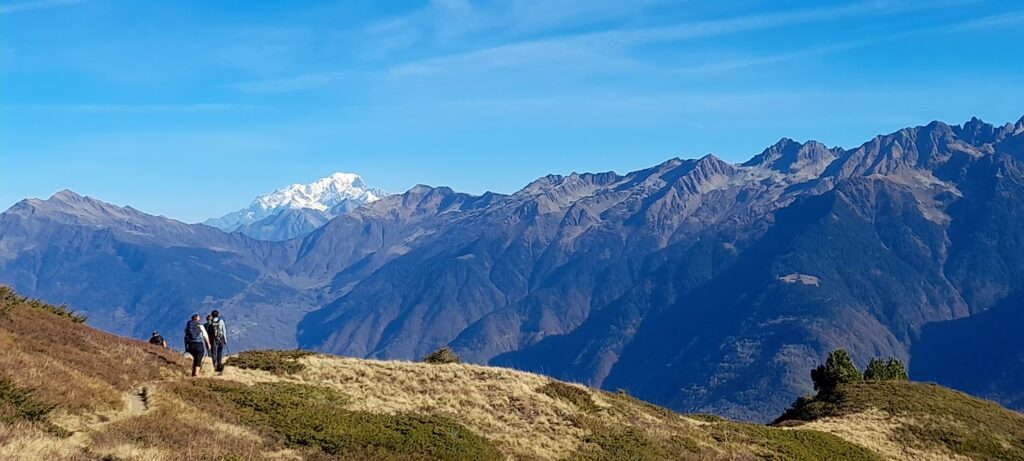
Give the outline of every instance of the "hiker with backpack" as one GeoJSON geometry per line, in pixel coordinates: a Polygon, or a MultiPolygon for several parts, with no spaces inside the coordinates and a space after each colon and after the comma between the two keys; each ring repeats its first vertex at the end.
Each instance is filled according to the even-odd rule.
{"type": "Polygon", "coordinates": [[[158,331],[153,331],[150,340],[149,338],[149,343],[160,347],[167,348],[168,346],[166,340],[160,335],[158,331]]]}
{"type": "Polygon", "coordinates": [[[198,372],[201,368],[203,359],[205,354],[205,348],[210,348],[210,342],[208,334],[202,324],[200,324],[200,315],[196,312],[185,326],[184,335],[184,341],[186,346],[186,350],[193,358],[191,377],[196,377],[198,372]]]}
{"type": "Polygon", "coordinates": [[[213,310],[208,318],[205,327],[210,339],[210,353],[216,373],[223,373],[223,359],[227,343],[226,336],[226,328],[224,320],[220,318],[218,310],[213,310]]]}

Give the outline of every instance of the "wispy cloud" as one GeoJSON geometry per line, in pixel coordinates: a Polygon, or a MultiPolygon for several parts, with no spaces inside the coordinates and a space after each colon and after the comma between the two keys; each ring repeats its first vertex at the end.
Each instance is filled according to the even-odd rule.
{"type": "Polygon", "coordinates": [[[82,3],[85,0],[37,0],[33,1],[26,1],[0,5],[0,14],[7,14],[26,11],[50,8],[66,6],[82,3]]]}
{"type": "Polygon", "coordinates": [[[488,69],[519,66],[533,62],[546,62],[556,59],[566,62],[572,62],[572,58],[582,56],[592,60],[598,56],[606,56],[624,49],[647,44],[673,42],[834,20],[855,16],[889,14],[922,7],[883,1],[873,1],[841,6],[742,16],[723,19],[680,23],[666,26],[624,29],[618,29],[559,36],[554,38],[524,41],[444,56],[409,62],[394,67],[391,72],[395,75],[419,75],[450,70],[456,72],[478,69],[488,69]]]}
{"type": "Polygon", "coordinates": [[[463,53],[419,60],[398,65],[390,69],[389,73],[394,76],[413,76],[447,72],[461,74],[472,72],[521,67],[547,63],[563,66],[570,65],[579,68],[629,66],[630,59],[612,56],[607,53],[608,49],[600,49],[569,39],[557,39],[523,42],[499,46],[463,53]]]}
{"type": "Polygon", "coordinates": [[[674,69],[673,73],[688,74],[713,73],[796,60],[810,57],[827,55],[892,41],[925,35],[952,31],[973,29],[1013,24],[1024,21],[1024,12],[1016,12],[989,16],[937,26],[924,27],[916,29],[910,29],[891,34],[876,36],[866,39],[843,42],[832,45],[772,55],[715,62],[674,69]]]}
{"type": "Polygon", "coordinates": [[[347,77],[352,76],[353,72],[343,71],[335,72],[321,72],[298,75],[282,78],[233,83],[225,86],[228,88],[249,93],[264,94],[284,93],[311,90],[320,88],[339,83],[347,77]]]}
{"type": "Polygon", "coordinates": [[[999,27],[1018,24],[1024,22],[1024,11],[1018,11],[1014,12],[988,16],[963,22],[953,27],[958,30],[971,30],[985,28],[999,27]]]}
{"type": "Polygon", "coordinates": [[[906,37],[913,32],[905,32],[883,36],[879,36],[868,39],[848,41],[827,46],[813,48],[784,53],[714,62],[673,69],[672,73],[685,74],[698,74],[731,71],[745,68],[803,59],[811,57],[829,55],[906,37]]]}
{"type": "Polygon", "coordinates": [[[145,114],[174,113],[199,113],[245,111],[262,109],[263,106],[238,104],[210,103],[194,103],[192,104],[139,104],[135,105],[115,104],[66,104],[44,105],[32,105],[10,106],[15,109],[20,108],[37,111],[50,111],[96,113],[145,114]]]}
{"type": "Polygon", "coordinates": [[[514,0],[483,5],[463,0],[435,0],[414,11],[370,25],[364,30],[379,39],[384,39],[393,50],[414,44],[413,38],[446,41],[485,32],[492,37],[497,34],[506,37],[541,32],[549,32],[599,22],[629,18],[654,5],[670,2],[672,0],[635,0],[628,2],[613,0],[561,0],[540,2],[527,0],[514,0]]]}

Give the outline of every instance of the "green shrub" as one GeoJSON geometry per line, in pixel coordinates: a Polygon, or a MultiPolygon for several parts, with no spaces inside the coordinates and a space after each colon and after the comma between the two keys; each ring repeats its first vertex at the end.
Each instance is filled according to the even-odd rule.
{"type": "Polygon", "coordinates": [[[706,413],[695,413],[691,414],[687,414],[686,416],[691,419],[704,422],[708,422],[710,423],[727,421],[726,419],[720,416],[714,414],[706,413]]]}
{"type": "Polygon", "coordinates": [[[455,363],[455,364],[462,363],[460,357],[453,351],[449,347],[445,346],[433,352],[422,359],[422,362],[436,364],[444,364],[455,363]]]}
{"type": "Polygon", "coordinates": [[[255,350],[251,351],[240,352],[237,356],[231,357],[225,362],[225,366],[232,366],[240,368],[264,370],[279,375],[295,374],[303,370],[306,366],[297,359],[312,355],[312,352],[300,350],[283,351],[275,350],[255,350]]]}
{"type": "Polygon", "coordinates": [[[15,422],[20,420],[32,422],[43,421],[54,406],[37,401],[33,396],[31,390],[22,388],[5,378],[0,377],[0,422],[15,422]]]}
{"type": "Polygon", "coordinates": [[[890,358],[886,363],[887,375],[890,380],[908,381],[909,377],[905,366],[902,361],[900,361],[894,358],[890,358]]]}
{"type": "MultiPolygon", "coordinates": [[[[641,460],[648,461],[680,459],[681,455],[666,444],[653,440],[642,431],[636,428],[628,426],[611,427],[606,425],[592,424],[588,427],[590,433],[583,438],[584,445],[582,449],[568,458],[573,461],[596,461],[641,460]]],[[[697,446],[696,442],[688,440],[676,448],[697,446]]]]}
{"type": "Polygon", "coordinates": [[[551,381],[537,390],[539,392],[554,398],[568,402],[586,412],[594,412],[600,409],[594,402],[589,392],[579,387],[556,381],[551,381]]]}
{"type": "Polygon", "coordinates": [[[862,374],[856,367],[848,353],[842,349],[837,349],[830,352],[825,364],[820,365],[811,371],[811,377],[814,384],[814,388],[819,394],[832,392],[839,384],[848,384],[862,381],[862,374]]]}
{"type": "Polygon", "coordinates": [[[343,459],[396,459],[485,460],[502,458],[499,451],[485,439],[446,418],[416,414],[385,415],[345,410],[348,397],[330,388],[297,383],[260,383],[250,386],[239,383],[217,380],[196,380],[181,385],[174,390],[181,396],[230,420],[259,427],[289,446],[300,448],[312,448],[343,459]]]}
{"type": "Polygon", "coordinates": [[[68,431],[48,421],[47,416],[57,406],[37,400],[32,390],[20,387],[6,378],[0,377],[0,423],[14,423],[25,422],[58,437],[66,437],[72,434],[68,431]]]}
{"type": "Polygon", "coordinates": [[[723,422],[713,425],[710,430],[711,435],[716,441],[737,443],[754,448],[758,457],[764,459],[816,461],[820,460],[881,461],[879,456],[866,448],[844,440],[835,435],[817,431],[793,429],[781,429],[746,423],[723,422]]]}
{"type": "Polygon", "coordinates": [[[891,357],[885,362],[878,358],[872,358],[864,372],[864,380],[869,381],[887,381],[900,380],[905,381],[909,379],[904,364],[900,361],[891,357]]]}
{"type": "Polygon", "coordinates": [[[86,317],[76,313],[70,309],[65,305],[56,306],[49,304],[37,299],[31,299],[20,295],[9,287],[0,285],[0,314],[3,314],[18,306],[23,306],[34,309],[42,310],[70,320],[76,323],[85,323],[86,317]]]}

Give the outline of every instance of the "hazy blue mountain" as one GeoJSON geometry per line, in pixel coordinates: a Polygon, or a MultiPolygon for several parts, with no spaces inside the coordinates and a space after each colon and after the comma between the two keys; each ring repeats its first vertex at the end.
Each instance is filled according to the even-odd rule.
{"type": "Polygon", "coordinates": [[[305,347],[353,356],[413,359],[447,344],[468,360],[523,368],[610,389],[622,388],[642,398],[687,411],[708,411],[759,421],[776,416],[794,397],[812,390],[807,371],[832,348],[845,347],[863,366],[869,357],[891,355],[908,361],[913,378],[932,379],[1021,409],[1024,381],[1018,379],[1024,347],[1004,326],[1020,318],[1020,302],[1014,303],[1024,284],[1024,120],[998,127],[973,119],[958,127],[936,122],[876,137],[853,150],[783,139],[743,164],[730,164],[710,155],[699,159],[674,159],[638,172],[543,176],[514,194],[474,196],[424,185],[351,208],[324,223],[302,211],[277,212],[247,224],[277,229],[316,221],[315,231],[289,241],[271,242],[149,215],[63,192],[46,201],[26,200],[0,215],[0,280],[25,293],[88,311],[91,324],[122,333],[145,334],[151,325],[176,329],[187,312],[219,307],[235,321],[238,347],[305,347]],[[966,376],[943,358],[988,350],[990,344],[1000,345],[990,360],[973,361],[966,376]]]}
{"type": "Polygon", "coordinates": [[[90,324],[111,331],[137,337],[148,337],[150,330],[160,330],[171,343],[179,343],[184,321],[190,313],[220,307],[245,306],[235,318],[234,347],[294,344],[294,332],[274,327],[277,320],[293,324],[304,312],[300,310],[288,311],[290,306],[301,305],[304,295],[284,281],[274,277],[272,268],[292,260],[287,248],[251,239],[240,234],[228,234],[204,225],[192,225],[142,213],[129,207],[118,207],[63,190],[47,200],[26,199],[0,215],[0,280],[32,296],[68,304],[88,315],[90,324]],[[268,292],[273,293],[272,299],[265,298],[268,292]]]}
{"type": "Polygon", "coordinates": [[[805,371],[833,347],[846,347],[861,361],[880,354],[912,360],[909,349],[925,325],[965,317],[985,310],[1021,286],[1020,228],[1008,222],[1023,211],[1020,139],[1024,136],[1024,121],[996,128],[974,119],[961,127],[935,123],[880,136],[850,151],[784,139],[743,165],[731,165],[710,156],[697,160],[672,160],[653,168],[624,175],[609,173],[546,177],[483,208],[460,213],[423,244],[390,261],[325,308],[310,314],[300,326],[300,344],[347,355],[411,359],[447,343],[468,359],[534,370],[607,388],[624,388],[639,396],[677,408],[715,412],[758,420],[782,410],[795,396],[812,390],[805,371]]]}
{"type": "Polygon", "coordinates": [[[1024,293],[1015,293],[991,308],[977,315],[926,325],[923,329],[920,338],[914,342],[910,352],[913,360],[912,374],[919,379],[942,383],[975,395],[999,401],[1010,407],[1018,409],[1024,408],[1024,387],[1020,383],[1024,382],[1024,349],[1021,345],[1021,327],[1024,323],[1024,293]]]}

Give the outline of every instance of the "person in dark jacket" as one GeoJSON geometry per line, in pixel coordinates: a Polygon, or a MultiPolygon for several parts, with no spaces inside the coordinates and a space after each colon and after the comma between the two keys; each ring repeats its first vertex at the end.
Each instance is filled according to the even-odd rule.
{"type": "Polygon", "coordinates": [[[184,341],[186,346],[186,350],[193,358],[191,377],[196,377],[198,372],[201,368],[206,349],[210,348],[209,336],[200,321],[200,315],[196,312],[185,326],[184,335],[184,341]]]}
{"type": "Polygon", "coordinates": [[[205,327],[210,339],[210,353],[216,373],[223,373],[223,359],[227,342],[226,337],[227,335],[225,322],[220,316],[218,310],[213,310],[207,320],[205,327]]]}
{"type": "Polygon", "coordinates": [[[158,331],[153,331],[150,340],[149,338],[149,343],[160,347],[167,348],[168,346],[166,340],[160,335],[158,331]]]}

